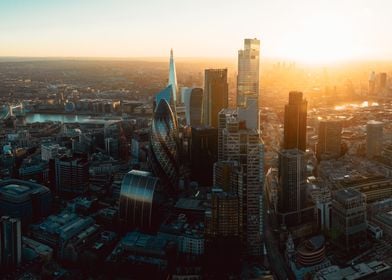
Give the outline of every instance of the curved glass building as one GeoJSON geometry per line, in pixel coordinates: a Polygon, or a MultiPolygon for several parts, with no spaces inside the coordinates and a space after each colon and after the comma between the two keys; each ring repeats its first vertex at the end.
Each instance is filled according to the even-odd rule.
{"type": "Polygon", "coordinates": [[[202,121],[202,107],[203,93],[203,89],[199,88],[189,88],[184,91],[184,102],[185,108],[186,124],[189,125],[196,126],[200,126],[202,121]]]}
{"type": "Polygon", "coordinates": [[[150,144],[151,142],[151,165],[154,172],[162,181],[170,187],[169,191],[173,192],[177,189],[179,173],[179,159],[178,136],[178,130],[176,118],[169,104],[165,99],[161,99],[154,113],[151,129],[150,144]]]}
{"type": "Polygon", "coordinates": [[[155,199],[155,194],[158,184],[158,178],[152,176],[150,172],[136,170],[132,170],[124,176],[121,187],[119,206],[119,216],[122,224],[128,227],[150,230],[154,223],[153,218],[155,214],[154,212],[156,197],[155,199]]]}

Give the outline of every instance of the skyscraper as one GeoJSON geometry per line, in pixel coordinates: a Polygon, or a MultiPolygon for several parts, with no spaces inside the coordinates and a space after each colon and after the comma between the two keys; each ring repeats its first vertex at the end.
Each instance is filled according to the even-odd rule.
{"type": "Polygon", "coordinates": [[[157,93],[155,97],[153,106],[153,108],[155,112],[156,108],[161,100],[161,99],[165,99],[167,102],[171,107],[174,112],[175,110],[175,99],[174,90],[172,85],[168,85],[167,87],[158,93],[157,93]]]}
{"type": "Polygon", "coordinates": [[[245,122],[240,120],[235,110],[230,114],[227,110],[222,110],[218,116],[226,116],[225,127],[223,120],[220,120],[220,126],[222,141],[220,148],[224,150],[221,153],[224,161],[237,161],[239,165],[236,178],[237,182],[236,191],[238,195],[240,212],[239,216],[240,234],[246,251],[248,255],[256,256],[261,254],[261,239],[263,219],[261,202],[262,200],[263,172],[263,167],[264,149],[259,130],[255,129],[248,129],[245,122]]]}
{"type": "Polygon", "coordinates": [[[150,138],[151,150],[151,159],[150,163],[154,171],[156,176],[163,180],[161,181],[169,186],[169,191],[174,192],[176,191],[178,185],[179,169],[179,160],[178,137],[178,128],[174,113],[166,99],[161,99],[154,113],[151,128],[150,138]]]}
{"type": "Polygon", "coordinates": [[[284,149],[298,149],[304,151],[306,150],[306,140],[307,118],[307,101],[303,97],[302,92],[293,91],[289,93],[289,103],[285,106],[284,123],[284,149]]]}
{"type": "Polygon", "coordinates": [[[376,75],[374,71],[372,71],[369,77],[369,95],[375,95],[376,91],[376,75]]]}
{"type": "Polygon", "coordinates": [[[203,124],[209,126],[218,127],[218,113],[224,108],[228,108],[228,92],[227,73],[227,69],[206,69],[205,72],[204,93],[203,100],[203,124]]]}
{"type": "Polygon", "coordinates": [[[238,51],[238,65],[237,88],[237,106],[246,106],[248,98],[257,99],[257,106],[258,108],[259,86],[259,64],[260,42],[258,39],[244,39],[244,49],[238,51]]]}
{"type": "Polygon", "coordinates": [[[381,156],[381,153],[383,149],[383,123],[379,121],[375,121],[373,120],[368,122],[366,127],[367,131],[367,157],[370,159],[376,156],[381,156]]]}
{"type": "Polygon", "coordinates": [[[213,189],[211,196],[211,221],[210,226],[207,230],[207,234],[213,237],[229,237],[239,236],[239,212],[238,197],[236,194],[225,192],[221,189],[213,189]]]}
{"type": "Polygon", "coordinates": [[[216,187],[222,188],[224,192],[232,192],[236,193],[237,191],[237,178],[236,178],[238,166],[238,162],[236,161],[219,161],[214,164],[213,179],[213,186],[216,187]]]}
{"type": "Polygon", "coordinates": [[[13,218],[6,216],[0,217],[0,272],[3,268],[6,269],[18,265],[21,261],[22,254],[21,252],[22,248],[21,239],[21,224],[19,219],[13,218]]]}
{"type": "Polygon", "coordinates": [[[387,73],[383,72],[381,74],[380,72],[379,83],[379,90],[382,91],[386,88],[387,84],[387,73]]]}
{"type": "Polygon", "coordinates": [[[203,89],[199,88],[187,88],[183,93],[183,99],[185,107],[185,111],[186,123],[188,125],[194,126],[198,126],[201,125],[202,119],[202,111],[203,89]]]}
{"type": "Polygon", "coordinates": [[[291,149],[289,150],[282,150],[279,154],[279,165],[278,178],[279,182],[278,195],[278,211],[283,214],[282,216],[287,213],[296,213],[294,216],[282,218],[282,223],[291,225],[296,224],[300,221],[299,218],[301,207],[301,187],[306,181],[306,165],[305,152],[297,149],[291,149]]]}
{"type": "Polygon", "coordinates": [[[217,161],[218,145],[217,143],[218,139],[218,128],[208,127],[199,126],[197,127],[192,127],[191,131],[190,148],[191,177],[191,178],[196,181],[202,186],[211,186],[213,181],[213,164],[217,161]]]}
{"type": "Polygon", "coordinates": [[[172,86],[173,94],[173,98],[174,104],[176,104],[178,96],[178,87],[176,73],[176,69],[173,54],[173,49],[171,49],[170,53],[169,72],[168,86],[170,85],[172,86]]]}
{"type": "Polygon", "coordinates": [[[318,137],[318,141],[316,150],[317,158],[320,159],[324,156],[329,157],[339,157],[341,152],[341,140],[342,126],[342,122],[338,120],[323,120],[319,122],[318,137]]]}

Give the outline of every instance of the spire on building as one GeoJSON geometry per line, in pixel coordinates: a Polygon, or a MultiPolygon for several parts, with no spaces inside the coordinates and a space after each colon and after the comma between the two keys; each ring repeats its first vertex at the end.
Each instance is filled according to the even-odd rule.
{"type": "Polygon", "coordinates": [[[168,85],[172,85],[173,92],[173,96],[174,104],[176,104],[178,90],[178,86],[177,81],[175,64],[173,56],[173,49],[170,50],[170,55],[169,72],[169,76],[168,85]]]}

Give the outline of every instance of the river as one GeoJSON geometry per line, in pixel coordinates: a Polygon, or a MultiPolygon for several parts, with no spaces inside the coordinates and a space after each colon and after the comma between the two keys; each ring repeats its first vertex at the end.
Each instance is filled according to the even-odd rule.
{"type": "Polygon", "coordinates": [[[26,114],[26,122],[29,123],[40,122],[51,121],[67,123],[73,123],[82,122],[91,117],[88,115],[78,115],[58,114],[47,114],[33,113],[31,114],[26,114]]]}

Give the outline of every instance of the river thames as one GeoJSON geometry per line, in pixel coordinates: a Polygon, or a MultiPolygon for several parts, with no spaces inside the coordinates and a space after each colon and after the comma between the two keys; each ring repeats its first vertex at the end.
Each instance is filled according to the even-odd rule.
{"type": "Polygon", "coordinates": [[[91,117],[88,115],[78,115],[58,114],[46,114],[35,113],[31,114],[26,114],[26,123],[43,122],[50,121],[66,123],[72,123],[83,122],[91,117]]]}

